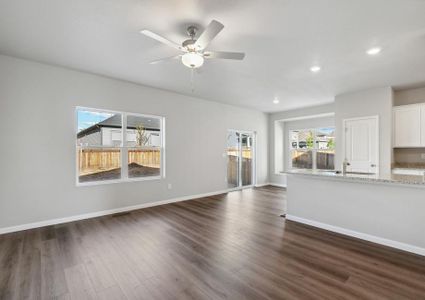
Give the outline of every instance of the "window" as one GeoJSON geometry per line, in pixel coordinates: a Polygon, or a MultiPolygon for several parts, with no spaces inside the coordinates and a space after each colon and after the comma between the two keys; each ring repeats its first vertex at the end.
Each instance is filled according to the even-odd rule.
{"type": "Polygon", "coordinates": [[[290,152],[289,164],[290,168],[309,169],[334,170],[335,139],[335,132],[334,127],[325,127],[323,128],[293,130],[289,131],[289,154],[290,152]]]}
{"type": "Polygon", "coordinates": [[[77,107],[76,111],[77,121],[76,147],[77,153],[77,185],[149,179],[159,179],[164,173],[163,166],[163,125],[164,121],[162,117],[138,114],[119,112],[77,107]]]}

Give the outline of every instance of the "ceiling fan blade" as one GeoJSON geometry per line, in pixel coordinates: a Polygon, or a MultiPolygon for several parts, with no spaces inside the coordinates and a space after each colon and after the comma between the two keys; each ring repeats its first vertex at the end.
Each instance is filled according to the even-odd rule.
{"type": "Polygon", "coordinates": [[[205,58],[225,59],[242,60],[244,59],[245,55],[245,53],[237,52],[219,52],[211,51],[207,51],[203,53],[203,54],[205,58]]]}
{"type": "Polygon", "coordinates": [[[185,49],[180,45],[165,38],[159,35],[148,30],[141,30],[140,33],[153,39],[164,44],[179,50],[184,51],[185,49]]]}
{"type": "Polygon", "coordinates": [[[224,25],[219,22],[215,20],[213,20],[199,37],[195,43],[195,49],[201,50],[206,48],[207,46],[224,27],[224,25]]]}
{"type": "Polygon", "coordinates": [[[176,56],[167,57],[159,59],[149,62],[149,64],[156,64],[167,61],[179,58],[182,56],[178,55],[176,56]]]}

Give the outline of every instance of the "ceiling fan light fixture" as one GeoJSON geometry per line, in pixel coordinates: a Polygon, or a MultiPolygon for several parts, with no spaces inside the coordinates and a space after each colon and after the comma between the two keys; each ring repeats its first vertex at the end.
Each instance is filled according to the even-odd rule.
{"type": "Polygon", "coordinates": [[[365,52],[369,55],[371,55],[371,56],[379,54],[382,50],[380,47],[375,47],[373,48],[372,48],[366,51],[368,52],[365,52]]]}
{"type": "Polygon", "coordinates": [[[198,53],[192,52],[187,52],[189,53],[185,53],[182,57],[182,63],[186,66],[190,68],[198,68],[202,66],[204,62],[204,59],[202,55],[198,53]]]}

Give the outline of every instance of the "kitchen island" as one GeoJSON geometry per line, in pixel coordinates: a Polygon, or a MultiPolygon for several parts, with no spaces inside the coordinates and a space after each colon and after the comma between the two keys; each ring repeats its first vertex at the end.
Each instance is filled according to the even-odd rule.
{"type": "Polygon", "coordinates": [[[286,172],[287,176],[287,219],[377,243],[422,255],[425,255],[425,185],[424,176],[402,175],[389,174],[385,176],[360,174],[339,174],[333,171],[321,171],[295,170],[286,172]]]}

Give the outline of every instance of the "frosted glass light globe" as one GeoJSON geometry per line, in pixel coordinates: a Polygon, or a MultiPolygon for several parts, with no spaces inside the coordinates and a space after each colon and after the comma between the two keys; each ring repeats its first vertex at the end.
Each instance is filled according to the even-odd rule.
{"type": "Polygon", "coordinates": [[[197,68],[202,66],[204,62],[204,59],[202,55],[197,53],[192,52],[188,52],[182,56],[182,63],[186,66],[190,68],[197,68]]]}

